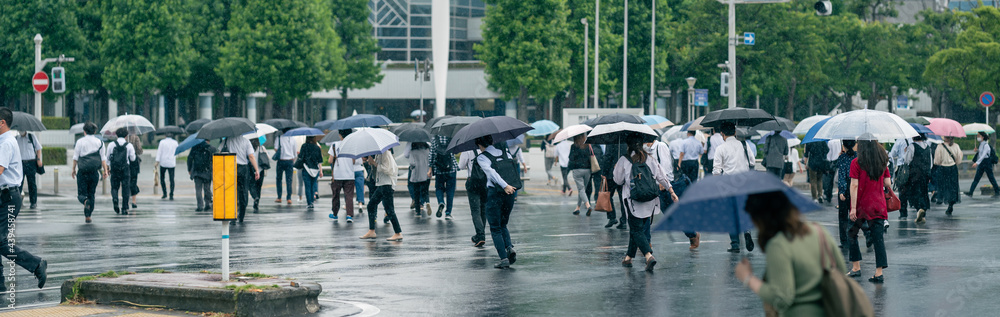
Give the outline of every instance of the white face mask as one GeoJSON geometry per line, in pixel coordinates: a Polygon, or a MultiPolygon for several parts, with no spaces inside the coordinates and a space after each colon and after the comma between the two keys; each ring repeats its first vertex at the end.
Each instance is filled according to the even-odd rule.
{"type": "Polygon", "coordinates": [[[643,147],[644,151],[649,152],[653,149],[648,145],[645,145],[644,143],[643,147]]]}
{"type": "Polygon", "coordinates": [[[980,142],[984,141],[983,140],[983,138],[981,137],[977,137],[977,141],[980,142]]]}

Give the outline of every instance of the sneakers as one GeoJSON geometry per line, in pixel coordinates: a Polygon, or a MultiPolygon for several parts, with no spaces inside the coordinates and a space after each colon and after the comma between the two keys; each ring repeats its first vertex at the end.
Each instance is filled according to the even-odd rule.
{"type": "Polygon", "coordinates": [[[347,216],[346,218],[346,222],[349,223],[353,223],[353,218],[351,216],[347,216]]]}
{"type": "MultiPolygon", "coordinates": [[[[307,204],[307,210],[312,210],[314,209],[314,205],[313,204],[309,204],[308,206],[307,204]]],[[[255,213],[257,213],[257,210],[255,206],[254,214],[255,213]]]]}
{"type": "Polygon", "coordinates": [[[453,218],[451,214],[446,214],[445,216],[445,220],[452,220],[453,218]]]}
{"type": "Polygon", "coordinates": [[[926,211],[923,209],[919,209],[917,212],[917,216],[915,220],[915,223],[924,223],[926,222],[925,217],[926,211]]]}
{"type": "Polygon", "coordinates": [[[737,247],[732,247],[728,249],[727,248],[727,252],[732,253],[739,253],[742,251],[737,247]]]}
{"type": "Polygon", "coordinates": [[[953,212],[953,205],[949,205],[945,213],[947,214],[945,215],[951,216],[953,212]]]}
{"type": "Polygon", "coordinates": [[[510,264],[514,264],[516,261],[516,252],[514,248],[512,247],[508,247],[507,250],[509,262],[510,264]]]}
{"type": "Polygon", "coordinates": [[[504,269],[509,268],[511,263],[510,263],[508,259],[501,259],[498,263],[494,265],[494,268],[500,269],[504,269]]]}
{"type": "Polygon", "coordinates": [[[329,218],[333,220],[335,222],[337,222],[339,218],[339,217],[333,214],[329,214],[329,218]]]}
{"type": "Polygon", "coordinates": [[[426,210],[426,214],[429,216],[430,216],[432,212],[431,205],[429,203],[425,203],[424,208],[426,210]]]}
{"type": "Polygon", "coordinates": [[[446,207],[445,204],[439,204],[439,206],[435,215],[437,216],[435,217],[441,218],[444,210],[445,210],[446,207]]]}

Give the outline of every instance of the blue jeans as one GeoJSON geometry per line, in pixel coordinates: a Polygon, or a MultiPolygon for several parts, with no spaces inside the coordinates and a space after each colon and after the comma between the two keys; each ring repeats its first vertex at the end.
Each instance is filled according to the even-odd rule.
{"type": "Polygon", "coordinates": [[[364,178],[364,171],[354,171],[355,181],[355,192],[357,201],[364,205],[365,201],[364,197],[364,185],[365,187],[364,178]]]}
{"type": "Polygon", "coordinates": [[[514,203],[514,195],[508,195],[502,189],[495,187],[491,187],[487,189],[486,218],[489,224],[491,237],[500,259],[507,259],[507,249],[513,247],[507,226],[514,203]]]}
{"type": "Polygon", "coordinates": [[[318,190],[318,181],[317,177],[313,177],[303,170],[303,179],[305,187],[305,192],[306,200],[308,205],[313,205],[315,199],[315,195],[318,190]]]}
{"type": "MultiPolygon", "coordinates": [[[[435,174],[435,181],[436,195],[438,203],[446,205],[446,214],[451,214],[452,212],[453,202],[456,189],[456,173],[449,173],[447,174],[435,174]],[[445,194],[447,194],[447,199],[445,202],[445,194]]],[[[513,196],[511,196],[512,202],[513,200],[513,196]]]]}
{"type": "Polygon", "coordinates": [[[293,180],[293,162],[290,160],[279,160],[276,165],[276,185],[277,195],[279,200],[281,199],[283,186],[282,183],[282,177],[284,173],[285,182],[287,189],[288,189],[286,199],[291,200],[293,185],[292,178],[293,180]]]}

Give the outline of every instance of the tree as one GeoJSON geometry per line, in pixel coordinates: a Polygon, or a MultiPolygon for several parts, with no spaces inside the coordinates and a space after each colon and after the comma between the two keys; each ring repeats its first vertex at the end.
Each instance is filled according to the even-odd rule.
{"type": "Polygon", "coordinates": [[[957,38],[954,47],[939,51],[931,56],[927,61],[927,66],[922,77],[934,83],[954,88],[958,98],[966,108],[977,108],[979,95],[985,91],[1000,92],[1000,65],[995,61],[1000,60],[1000,23],[1000,10],[993,7],[979,7],[971,12],[960,13],[959,20],[963,29],[957,38]]]}
{"type": "Polygon", "coordinates": [[[369,15],[368,0],[332,0],[332,11],[337,33],[340,37],[340,44],[343,49],[344,70],[342,74],[330,79],[325,88],[334,88],[340,90],[341,97],[345,105],[348,98],[348,89],[367,89],[382,81],[384,76],[381,72],[380,64],[376,60],[376,54],[381,50],[373,34],[372,26],[368,20],[369,15]]]}
{"type": "MultiPolygon", "coordinates": [[[[185,0],[185,6],[183,12],[182,26],[191,37],[191,47],[195,55],[189,61],[191,73],[189,79],[185,85],[173,87],[167,91],[167,95],[180,98],[189,99],[197,98],[201,92],[212,92],[219,97],[227,88],[221,75],[216,71],[221,57],[221,47],[224,43],[227,25],[231,15],[232,0],[185,0]]],[[[240,109],[232,102],[223,107],[222,116],[231,116],[236,115],[240,109]]],[[[236,91],[231,91],[230,100],[235,101],[239,100],[240,94],[236,91]]]]}

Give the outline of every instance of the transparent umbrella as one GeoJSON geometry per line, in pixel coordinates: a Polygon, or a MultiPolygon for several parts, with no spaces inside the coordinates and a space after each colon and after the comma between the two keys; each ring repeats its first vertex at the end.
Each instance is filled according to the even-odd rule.
{"type": "Polygon", "coordinates": [[[136,115],[123,115],[108,121],[101,130],[101,133],[113,133],[120,128],[127,128],[130,134],[139,134],[139,135],[155,131],[155,127],[149,120],[144,117],[136,115]]]}
{"type": "Polygon", "coordinates": [[[881,142],[891,142],[900,138],[910,138],[915,137],[919,134],[912,126],[897,115],[888,112],[864,109],[839,114],[831,118],[816,132],[815,139],[855,139],[863,135],[868,134],[881,142]]]}

